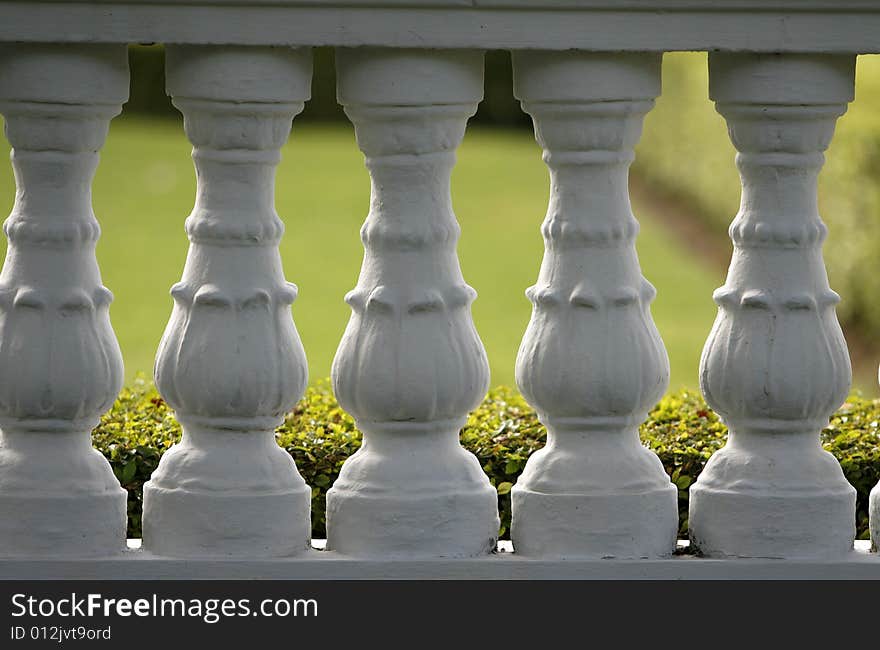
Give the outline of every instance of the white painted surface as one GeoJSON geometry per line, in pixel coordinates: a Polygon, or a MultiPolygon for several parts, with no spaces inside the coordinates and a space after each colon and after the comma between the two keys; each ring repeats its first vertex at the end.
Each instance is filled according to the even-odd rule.
{"type": "MultiPolygon", "coordinates": [[[[624,0],[260,0],[1,2],[0,45],[0,102],[13,152],[19,194],[6,229],[11,243],[0,281],[0,559],[3,578],[261,577],[288,578],[879,578],[880,558],[861,543],[853,552],[854,494],[835,460],[820,448],[817,433],[847,394],[851,371],[819,249],[826,233],[815,208],[815,178],[838,117],[852,98],[854,52],[880,52],[880,4],[872,0],[624,0]],[[659,52],[685,49],[821,53],[816,55],[711,54],[711,94],[729,124],[743,180],[743,209],[730,231],[736,246],[727,283],[716,295],[720,313],[705,350],[701,380],[708,401],[731,426],[731,438],[692,487],[690,523],[695,547],[720,559],[666,558],[675,545],[675,491],[655,457],[639,445],[635,428],[666,387],[668,364],[648,308],[653,293],[640,272],[633,245],[636,229],[626,192],[626,169],[645,114],[659,90],[659,52]],[[93,250],[99,233],[88,192],[108,123],[128,96],[124,44],[131,42],[168,43],[168,89],[184,115],[199,174],[196,208],[186,224],[192,245],[156,366],[157,384],[184,424],[184,440],[167,454],[145,489],[144,550],[124,552],[125,495],[103,458],[89,446],[88,432],[118,392],[123,371],[93,250]],[[533,456],[513,493],[517,552],[493,553],[498,525],[496,494],[473,456],[459,446],[456,432],[489,385],[487,362],[469,313],[475,293],[464,283],[454,249],[459,233],[448,192],[454,152],[482,94],[482,55],[471,48],[516,49],[517,93],[532,116],[554,181],[544,264],[532,297],[537,306],[518,361],[518,382],[552,432],[547,449],[533,456]],[[334,365],[334,388],[365,434],[365,446],[347,464],[328,497],[329,552],[309,550],[309,490],[271,431],[304,391],[307,363],[288,309],[297,292],[283,278],[277,247],[283,228],[273,208],[274,167],[294,117],[308,98],[312,64],[307,49],[240,47],[234,45],[378,45],[339,52],[339,96],[353,122],[373,180],[372,208],[364,229],[365,259],[357,287],[347,298],[354,311],[334,365]],[[530,52],[576,48],[617,54],[530,52]]],[[[872,536],[880,541],[880,485],[870,503],[872,536]]]]}
{"type": "Polygon", "coordinates": [[[126,495],[102,455],[90,446],[90,431],[115,399],[123,380],[122,358],[109,318],[110,291],[102,285],[94,249],[101,231],[91,207],[91,182],[111,119],[128,97],[128,69],[125,46],[8,45],[0,47],[0,106],[12,152],[17,188],[15,203],[4,228],[10,243],[0,279],[0,544],[0,555],[107,555],[122,551],[125,541],[126,495]]]}
{"type": "Polygon", "coordinates": [[[880,481],[878,485],[873,488],[870,494],[869,501],[869,523],[871,538],[873,542],[874,550],[880,550],[880,481]]]}
{"type": "Polygon", "coordinates": [[[550,204],[542,229],[545,253],[537,283],[526,292],[535,308],[517,357],[516,384],[548,429],[547,446],[532,455],[512,491],[512,539],[520,553],[544,557],[656,557],[672,554],[678,529],[677,492],[656,455],[639,442],[638,426],[669,386],[669,365],[665,349],[651,316],[650,305],[656,292],[641,273],[634,242],[639,228],[628,199],[628,171],[645,116],[660,91],[660,54],[541,53],[514,53],[514,92],[534,121],[536,136],[551,174],[550,204]]]}
{"type": "Polygon", "coordinates": [[[848,0],[842,4],[827,0],[693,0],[595,0],[556,0],[548,7],[540,0],[502,0],[471,3],[372,0],[271,2],[239,0],[178,0],[173,3],[108,1],[100,2],[60,2],[49,0],[0,0],[0,41],[42,41],[288,45],[379,46],[441,48],[532,49],[580,49],[602,51],[732,50],[812,52],[880,52],[880,6],[873,0],[848,0]]]}
{"type": "Polygon", "coordinates": [[[830,290],[820,249],[827,231],[816,209],[816,179],[837,120],[853,97],[854,56],[715,54],[709,57],[710,95],[727,121],[743,185],[742,206],[729,231],[735,247],[726,284],[713,294],[720,310],[702,355],[700,382],[707,402],[731,428],[727,445],[711,457],[690,492],[690,537],[705,555],[796,558],[840,555],[850,551],[855,531],[855,490],[846,480],[836,459],[819,445],[819,432],[850,392],[850,358],[834,311],[840,296],[830,290]]]}
{"type": "Polygon", "coordinates": [[[470,306],[477,294],[463,279],[455,249],[460,230],[451,206],[450,181],[456,149],[483,93],[483,53],[473,51],[340,50],[337,55],[338,98],[352,121],[372,179],[371,209],[361,232],[366,253],[356,288],[345,297],[353,312],[332,366],[333,389],[341,406],[353,415],[364,436],[363,447],[346,461],[327,497],[328,547],[345,554],[379,556],[470,556],[489,553],[494,546],[499,526],[497,495],[474,455],[459,446],[459,431],[469,411],[480,405],[489,384],[488,361],[472,320],[470,306]]]}
{"type": "Polygon", "coordinates": [[[6,579],[258,579],[319,580],[350,579],[398,579],[413,580],[436,579],[539,579],[572,580],[588,579],[615,580],[789,579],[802,580],[880,579],[880,556],[867,552],[867,542],[857,542],[855,551],[844,558],[819,560],[711,559],[682,555],[671,558],[631,560],[609,559],[551,560],[523,557],[509,551],[509,544],[501,542],[497,553],[484,557],[448,559],[355,559],[332,552],[313,550],[302,556],[288,558],[223,560],[198,558],[186,559],[159,558],[139,550],[132,550],[116,558],[92,560],[86,559],[0,560],[0,576],[6,579]]]}
{"type": "Polygon", "coordinates": [[[167,90],[185,117],[185,129],[192,143],[198,182],[196,204],[185,225],[191,244],[181,282],[173,287],[174,308],[158,352],[155,369],[157,387],[183,426],[183,440],[167,451],[144,489],[143,544],[154,553],[175,556],[237,555],[250,557],[287,555],[305,551],[309,541],[311,491],[297,471],[291,456],[276,444],[273,431],[304,393],[307,381],[306,356],[289,311],[298,289],[284,279],[278,247],[284,228],[274,208],[275,169],[295,116],[310,96],[311,54],[309,50],[255,48],[170,46],[167,52],[167,90]]]}

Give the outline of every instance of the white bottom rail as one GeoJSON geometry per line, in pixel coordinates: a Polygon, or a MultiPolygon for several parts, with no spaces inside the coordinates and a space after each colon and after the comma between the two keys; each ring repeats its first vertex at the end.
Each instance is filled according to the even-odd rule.
{"type": "MultiPolygon", "coordinates": [[[[260,559],[175,559],[155,556],[140,549],[140,540],[129,540],[128,551],[115,557],[79,559],[22,559],[0,558],[0,580],[65,580],[240,579],[312,580],[349,580],[368,579],[421,580],[427,579],[482,580],[510,579],[523,580],[641,580],[716,579],[825,580],[880,579],[880,554],[870,552],[870,541],[856,541],[853,552],[844,558],[824,560],[737,559],[711,559],[682,554],[668,559],[642,560],[599,559],[581,560],[549,560],[526,558],[513,553],[509,542],[500,542],[497,553],[481,558],[417,559],[360,559],[322,550],[324,540],[314,540],[312,550],[304,555],[288,558],[260,559]]],[[[688,542],[679,542],[679,550],[685,550],[688,542]]]]}

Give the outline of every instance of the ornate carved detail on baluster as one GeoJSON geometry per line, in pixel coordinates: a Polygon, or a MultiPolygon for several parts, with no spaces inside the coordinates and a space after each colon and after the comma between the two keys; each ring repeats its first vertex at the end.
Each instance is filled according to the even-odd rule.
{"type": "Polygon", "coordinates": [[[275,169],[295,116],[310,96],[311,51],[277,48],[167,46],[167,86],[175,105],[183,112],[198,178],[196,205],[185,226],[191,245],[182,280],[170,290],[175,304],[156,359],[156,384],[184,427],[183,439],[166,453],[144,490],[144,547],[156,553],[179,556],[214,555],[282,556],[307,550],[310,537],[310,492],[289,455],[276,444],[274,430],[302,395],[308,379],[305,354],[290,313],[297,288],[284,280],[278,246],[284,228],[274,209],[275,169]]]}
{"type": "Polygon", "coordinates": [[[476,294],[463,280],[456,253],[459,228],[452,211],[449,185],[455,150],[482,95],[482,53],[472,52],[359,49],[337,52],[338,96],[354,126],[372,178],[371,210],[361,233],[366,253],[357,287],[345,297],[353,312],[333,364],[333,385],[341,406],[352,413],[364,435],[364,446],[346,462],[327,498],[328,548],[357,555],[470,556],[492,551],[498,531],[497,495],[474,456],[461,447],[457,437],[469,411],[478,405],[488,387],[488,363],[469,311],[476,294]]]}
{"type": "Polygon", "coordinates": [[[703,554],[721,556],[778,557],[813,557],[850,552],[854,538],[855,490],[846,482],[838,462],[820,446],[818,433],[848,394],[851,377],[850,360],[834,309],[839,297],[829,287],[820,249],[826,233],[816,206],[816,179],[837,120],[853,96],[854,56],[710,54],[710,94],[728,124],[743,185],[741,208],[729,231],[735,246],[726,284],[714,293],[719,312],[703,352],[700,381],[706,400],[731,428],[727,445],[712,456],[691,491],[689,524],[692,542],[703,554]]]}
{"type": "Polygon", "coordinates": [[[104,555],[124,550],[127,498],[103,456],[91,446],[90,431],[113,402],[123,382],[122,357],[109,320],[110,291],[103,286],[94,250],[101,231],[91,207],[91,184],[110,121],[128,98],[127,51],[123,45],[41,45],[13,44],[0,47],[0,106],[12,152],[17,188],[13,211],[3,226],[10,243],[0,279],[0,547],[0,555],[104,555]]]}
{"type": "Polygon", "coordinates": [[[619,54],[516,52],[514,56],[515,93],[534,120],[536,136],[551,174],[551,199],[542,230],[546,249],[537,284],[525,292],[535,307],[517,358],[517,385],[548,429],[548,446],[532,455],[512,491],[512,537],[516,553],[561,557],[654,557],[672,554],[677,532],[677,492],[655,454],[639,444],[638,426],[667,388],[669,371],[665,349],[649,310],[656,291],[642,276],[634,244],[638,226],[631,210],[626,180],[644,118],[660,89],[660,54],[619,54]]]}

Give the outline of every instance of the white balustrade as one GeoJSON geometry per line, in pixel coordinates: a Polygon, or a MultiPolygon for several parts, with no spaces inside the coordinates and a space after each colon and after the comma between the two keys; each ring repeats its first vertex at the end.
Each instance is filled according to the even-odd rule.
{"type": "Polygon", "coordinates": [[[308,379],[305,354],[289,311],[298,289],[284,279],[278,247],[284,228],[274,208],[275,169],[294,118],[310,95],[311,55],[308,49],[189,46],[167,46],[167,90],[185,117],[185,130],[192,143],[198,182],[196,204],[185,225],[191,244],[181,282],[172,287],[174,307],[155,362],[156,385],[184,427],[183,439],[166,453],[144,489],[144,548],[159,554],[179,556],[227,555],[278,556],[304,552],[309,546],[311,493],[288,453],[275,444],[274,429],[303,394],[308,379]]]}
{"type": "Polygon", "coordinates": [[[666,352],[649,310],[656,291],[641,274],[634,243],[639,226],[630,208],[627,180],[643,120],[660,91],[661,54],[620,54],[523,52],[514,54],[514,92],[534,121],[535,132],[551,174],[550,204],[542,229],[546,250],[537,284],[526,292],[535,307],[517,358],[516,383],[548,429],[547,446],[532,455],[512,491],[512,539],[517,553],[546,556],[650,557],[672,554],[678,528],[677,491],[656,455],[641,445],[637,428],[668,387],[669,367],[666,352]]]}
{"type": "Polygon", "coordinates": [[[475,457],[460,446],[458,435],[469,411],[478,405],[487,391],[489,376],[486,355],[471,318],[470,306],[477,293],[464,282],[455,249],[460,230],[451,208],[450,179],[457,147],[483,93],[483,53],[474,51],[421,51],[372,49],[337,51],[338,98],[354,125],[373,182],[370,212],[360,234],[366,251],[357,287],[345,297],[353,312],[332,366],[333,386],[340,405],[354,416],[365,437],[362,448],[347,460],[327,497],[328,548],[354,555],[467,556],[489,553],[494,547],[499,527],[497,496],[475,457]]]}
{"type": "MultiPolygon", "coordinates": [[[[584,3],[539,0],[371,3],[300,0],[266,3],[0,0],[0,106],[12,152],[17,192],[5,230],[10,243],[0,278],[0,577],[477,578],[880,577],[880,556],[855,540],[855,494],[836,460],[820,446],[819,432],[850,390],[851,368],[821,254],[826,229],[817,212],[816,181],[837,120],[853,98],[855,54],[880,51],[880,8],[862,0],[766,2],[759,11],[738,0],[645,0],[637,7],[606,0],[584,3]],[[699,379],[707,401],[729,426],[728,444],[712,456],[690,491],[691,550],[721,560],[677,559],[678,493],[655,454],[640,444],[638,426],[667,388],[670,364],[649,308],[656,292],[641,273],[635,245],[638,226],[629,202],[628,171],[645,117],[660,92],[662,52],[677,49],[710,50],[710,95],[727,122],[742,180],[742,205],[729,230],[735,247],[726,283],[714,293],[719,313],[704,349],[699,379]],[[88,435],[122,387],[122,361],[95,255],[100,229],[91,208],[91,184],[110,121],[128,98],[127,42],[165,42],[167,88],[193,146],[198,191],[186,227],[191,246],[155,364],[155,383],[183,426],[182,441],[167,451],[144,489],[143,551],[125,550],[126,494],[88,435]],[[532,455],[512,491],[512,542],[498,543],[498,496],[475,456],[461,448],[458,432],[489,387],[489,365],[470,313],[476,294],[463,279],[456,250],[460,229],[452,209],[450,182],[456,151],[483,94],[483,48],[513,50],[514,93],[532,119],[550,174],[550,202],[542,230],[546,248],[536,284],[526,292],[534,307],[516,363],[517,384],[549,430],[547,446],[532,455]],[[345,464],[327,496],[327,551],[310,550],[310,491],[273,431],[306,390],[308,364],[289,309],[298,290],[284,278],[278,247],[284,228],[274,208],[275,170],[294,119],[310,96],[312,45],[337,47],[337,95],[352,123],[372,181],[370,211],[361,232],[365,255],[356,287],[345,298],[353,311],[331,370],[335,395],[363,432],[363,446],[345,464]]],[[[871,535],[880,545],[880,484],[870,496],[871,535]]]]}
{"type": "Polygon", "coordinates": [[[774,55],[710,53],[710,94],[727,123],[743,185],[741,208],[729,231],[735,247],[726,284],[713,294],[719,313],[703,352],[699,381],[707,401],[730,427],[729,441],[709,461],[690,491],[690,534],[692,542],[705,555],[789,558],[826,556],[846,553],[852,550],[855,530],[855,490],[845,479],[837,460],[820,446],[819,432],[849,393],[851,377],[850,360],[834,308],[840,297],[830,290],[820,248],[828,232],[817,211],[816,180],[837,120],[853,97],[855,56],[774,55]]]}
{"type": "Polygon", "coordinates": [[[10,144],[17,188],[14,207],[3,227],[10,243],[0,279],[0,545],[0,555],[108,555],[124,550],[127,497],[103,456],[90,445],[90,431],[113,402],[123,383],[122,356],[109,320],[110,291],[103,286],[94,250],[101,231],[91,206],[91,184],[111,118],[118,114],[128,97],[128,68],[126,48],[120,45],[15,45],[0,47],[0,106],[10,144]]]}
{"type": "Polygon", "coordinates": [[[880,552],[880,482],[872,489],[869,497],[869,521],[870,537],[872,541],[872,546],[873,550],[880,552]]]}

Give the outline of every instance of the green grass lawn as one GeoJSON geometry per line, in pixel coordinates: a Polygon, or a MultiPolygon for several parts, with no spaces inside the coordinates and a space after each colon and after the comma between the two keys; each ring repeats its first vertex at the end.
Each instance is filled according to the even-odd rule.
{"type": "MultiPolygon", "coordinates": [[[[94,185],[94,208],[104,231],[97,249],[105,283],[116,295],[110,314],[124,354],[127,376],[151,371],[153,356],[171,310],[170,286],[179,279],[188,245],[182,225],[193,204],[194,178],[189,145],[178,122],[122,118],[113,122],[94,185]]],[[[489,354],[493,385],[513,383],[515,355],[531,311],[523,292],[536,278],[543,249],[539,228],[547,207],[548,179],[538,146],[528,132],[471,129],[466,136],[453,177],[454,206],[463,230],[459,248],[465,278],[480,294],[473,307],[476,324],[489,354]]],[[[296,123],[277,176],[276,205],[288,228],[281,246],[286,277],[300,287],[293,313],[308,355],[311,379],[328,376],[332,358],[350,313],[342,295],[354,286],[363,254],[358,231],[368,209],[369,180],[350,126],[296,123]]],[[[646,205],[633,206],[643,225],[638,245],[645,275],[659,289],[653,312],[668,349],[672,368],[671,388],[696,386],[700,351],[715,314],[711,291],[723,281],[722,274],[706,269],[685,243],[672,239],[646,205]]],[[[13,202],[14,184],[10,165],[0,165],[0,210],[7,214],[13,202]]]]}

